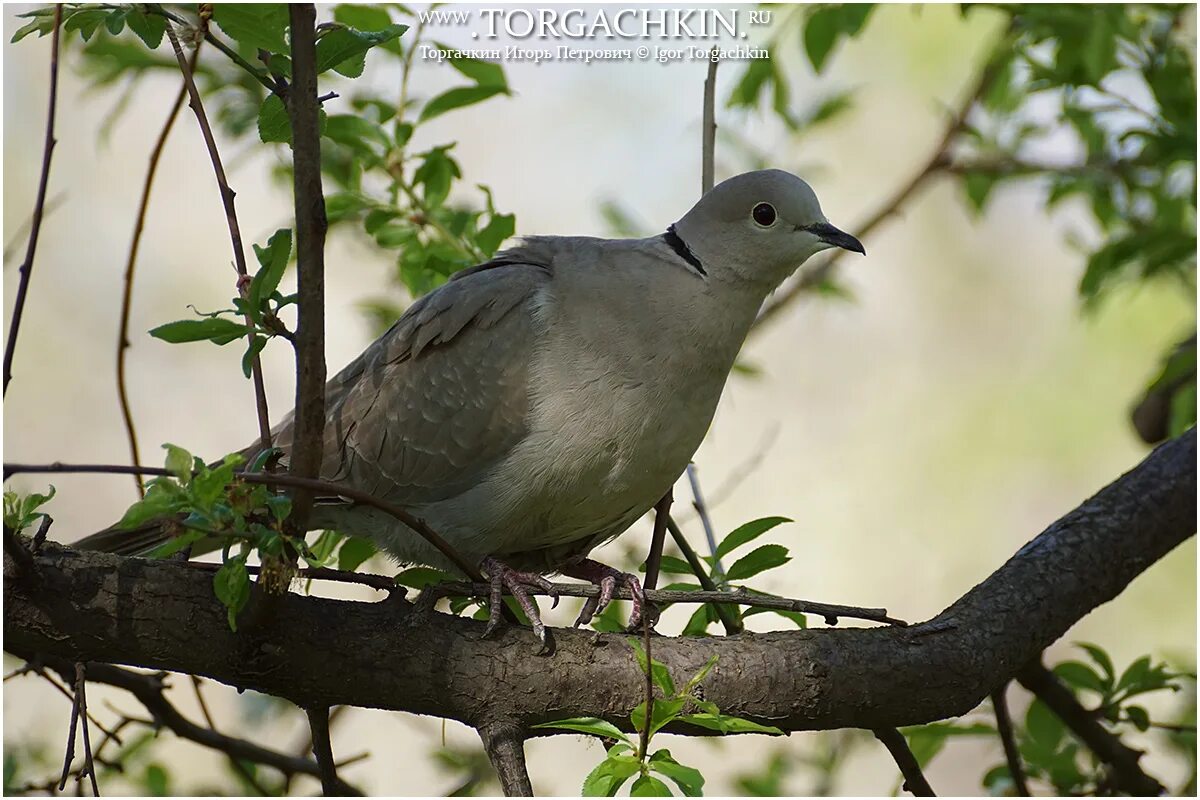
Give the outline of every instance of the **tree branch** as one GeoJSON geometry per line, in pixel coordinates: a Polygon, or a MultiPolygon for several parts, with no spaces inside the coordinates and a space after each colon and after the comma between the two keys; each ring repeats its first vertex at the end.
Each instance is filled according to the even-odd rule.
{"type": "Polygon", "coordinates": [[[510,722],[496,721],[482,724],[478,729],[486,753],[499,778],[505,796],[534,796],[527,769],[524,750],[524,735],[519,726],[510,722]]]}
{"type": "MultiPolygon", "coordinates": [[[[315,26],[316,11],[312,3],[289,4],[291,40],[292,85],[288,95],[288,109],[293,135],[293,163],[298,271],[298,319],[295,337],[296,379],[294,426],[289,471],[295,478],[318,478],[322,461],[325,412],[324,247],[327,223],[321,178],[319,111],[317,88],[315,26]]],[[[293,507],[287,523],[293,534],[305,532],[313,500],[312,491],[302,489],[292,493],[293,507]]]]}
{"type": "MultiPolygon", "coordinates": [[[[235,269],[238,275],[237,287],[240,296],[244,299],[248,296],[249,276],[247,270],[242,239],[234,205],[235,192],[229,186],[210,125],[188,63],[172,25],[167,23],[165,30],[170,41],[185,82],[190,100],[190,105],[196,117],[211,160],[221,196],[233,249],[235,269]]],[[[252,378],[254,387],[261,449],[265,451],[271,447],[271,433],[265,388],[259,355],[256,351],[252,357],[252,378]]],[[[247,347],[251,346],[255,335],[254,323],[248,313],[244,317],[247,330],[247,347]]]]}
{"type": "MultiPolygon", "coordinates": [[[[269,766],[286,774],[302,774],[320,778],[320,768],[316,762],[271,750],[249,741],[225,735],[192,722],[182,715],[164,695],[163,676],[141,674],[108,664],[87,663],[87,680],[116,687],[131,693],[153,717],[156,723],[169,729],[181,738],[224,753],[231,757],[269,766]]],[[[70,662],[54,656],[47,656],[43,663],[61,674],[68,674],[73,668],[70,662]]],[[[339,780],[339,794],[360,795],[361,791],[339,780]]]]}
{"type": "Polygon", "coordinates": [[[1160,796],[1167,790],[1161,783],[1144,772],[1138,763],[1142,753],[1125,745],[1117,735],[1107,730],[1096,717],[1079,703],[1072,691],[1060,682],[1058,678],[1041,664],[1040,659],[1035,658],[1016,674],[1017,681],[1046,704],[1099,759],[1110,766],[1114,785],[1117,790],[1136,796],[1160,796]]]}
{"type": "MultiPolygon", "coordinates": [[[[71,551],[48,545],[36,557],[38,580],[22,580],[6,555],[4,584],[5,650],[29,660],[40,654],[73,660],[104,661],[185,672],[283,697],[301,706],[344,704],[436,715],[475,726],[501,718],[527,729],[533,724],[581,716],[600,717],[629,731],[629,713],[643,699],[643,675],[623,635],[558,629],[553,660],[528,657],[529,631],[507,627],[492,639],[481,639],[484,622],[417,611],[405,600],[365,603],[288,594],[275,624],[252,641],[229,630],[225,607],[214,597],[210,575],[175,563],[71,551]]],[[[1093,608],[1116,597],[1130,581],[1196,531],[1196,438],[1192,431],[1155,449],[1142,463],[1053,524],[989,577],[930,621],[909,627],[804,630],[723,637],[658,638],[654,656],[676,676],[693,675],[715,654],[719,660],[704,682],[705,697],[727,713],[788,730],[898,727],[961,715],[973,708],[1093,608]]],[[[702,735],[706,732],[675,722],[672,732],[702,735]]]]}
{"type": "MultiPolygon", "coordinates": [[[[128,331],[131,312],[133,287],[136,263],[153,185],[161,157],[167,140],[187,96],[187,82],[184,80],[152,149],[144,181],[124,275],[116,357],[116,381],[119,404],[129,443],[133,463],[140,463],[140,452],[126,382],[126,352],[130,345],[128,331]]],[[[140,497],[146,496],[142,476],[135,474],[134,479],[140,497]]],[[[188,68],[193,73],[198,62],[200,50],[197,46],[188,68]]]]}
{"type": "Polygon", "coordinates": [[[1031,796],[1020,755],[1015,739],[1013,726],[1006,699],[1008,682],[991,693],[991,699],[997,723],[997,731],[1001,739],[1010,775],[1018,796],[1025,797],[1031,796]]]}
{"type": "Polygon", "coordinates": [[[904,736],[896,728],[880,728],[872,731],[876,738],[886,747],[898,766],[904,779],[903,788],[918,797],[929,797],[937,796],[925,777],[917,760],[908,745],[904,736]]]}
{"type": "Polygon", "coordinates": [[[25,257],[19,269],[20,277],[16,293],[4,356],[3,367],[4,378],[3,391],[5,395],[12,376],[12,366],[18,334],[26,300],[45,207],[51,161],[56,142],[54,130],[57,101],[59,45],[62,13],[62,3],[57,3],[55,7],[51,48],[50,81],[47,120],[44,140],[42,165],[25,257]]]}

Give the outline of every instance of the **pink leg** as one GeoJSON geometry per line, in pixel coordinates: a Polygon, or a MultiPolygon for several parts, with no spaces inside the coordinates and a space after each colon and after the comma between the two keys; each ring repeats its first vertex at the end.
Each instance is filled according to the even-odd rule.
{"type": "Polygon", "coordinates": [[[593,583],[600,588],[599,597],[588,597],[574,625],[578,627],[590,621],[594,615],[602,612],[610,603],[618,584],[626,586],[630,591],[632,598],[632,610],[629,621],[629,627],[634,628],[640,623],[643,611],[644,593],[637,577],[590,559],[585,559],[563,570],[563,574],[593,583]]]}
{"type": "Polygon", "coordinates": [[[489,617],[484,636],[489,636],[501,621],[501,611],[504,590],[507,589],[530,620],[532,628],[544,648],[546,644],[546,631],[536,604],[528,592],[526,586],[532,586],[548,592],[554,601],[552,607],[558,606],[558,596],[550,582],[541,575],[514,570],[496,559],[489,557],[483,560],[480,565],[490,581],[489,617]]]}

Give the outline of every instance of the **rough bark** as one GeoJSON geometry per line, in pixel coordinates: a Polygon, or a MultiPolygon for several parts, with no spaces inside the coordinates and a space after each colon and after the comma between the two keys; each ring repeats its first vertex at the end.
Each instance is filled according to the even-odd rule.
{"type": "MultiPolygon", "coordinates": [[[[28,659],[40,652],[77,661],[100,661],[190,673],[284,697],[303,707],[346,704],[454,718],[478,728],[497,723],[521,726],[576,716],[598,716],[628,729],[628,714],[644,697],[643,678],[625,636],[556,629],[557,651],[547,657],[532,657],[538,643],[527,629],[509,628],[493,640],[481,640],[483,622],[419,611],[402,597],[367,604],[288,594],[274,627],[256,636],[231,633],[207,572],[180,564],[78,552],[46,545],[28,569],[4,555],[5,650],[28,659]]],[[[984,581],[930,621],[906,628],[823,629],[709,638],[663,638],[655,641],[654,654],[680,682],[696,672],[713,653],[720,659],[704,683],[705,696],[727,712],[789,730],[897,727],[960,715],[974,707],[1093,608],[1117,596],[1130,581],[1196,531],[1196,448],[1194,431],[1159,447],[1141,464],[1054,523],[984,581]]]]}

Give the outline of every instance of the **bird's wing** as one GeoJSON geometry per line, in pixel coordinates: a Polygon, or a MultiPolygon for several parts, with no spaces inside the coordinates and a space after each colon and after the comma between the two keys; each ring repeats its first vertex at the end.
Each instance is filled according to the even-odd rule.
{"type": "MultiPolygon", "coordinates": [[[[537,334],[533,305],[538,288],[550,278],[549,264],[517,259],[518,250],[499,259],[456,274],[451,281],[415,302],[394,326],[328,383],[322,478],[347,484],[394,502],[409,504],[429,502],[455,495],[467,488],[524,436],[528,406],[528,376],[537,334]]],[[[292,427],[290,418],[277,431],[278,447],[290,450],[292,427]]]]}

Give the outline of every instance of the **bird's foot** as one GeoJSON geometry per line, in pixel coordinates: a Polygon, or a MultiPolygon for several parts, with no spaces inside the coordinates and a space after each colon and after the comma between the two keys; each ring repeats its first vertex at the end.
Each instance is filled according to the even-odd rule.
{"type": "Polygon", "coordinates": [[[535,573],[516,571],[494,558],[488,557],[479,564],[490,582],[489,617],[484,634],[485,638],[491,635],[501,621],[504,589],[507,589],[530,621],[532,629],[545,650],[546,644],[546,629],[541,619],[536,603],[529,594],[527,587],[535,587],[548,593],[553,599],[552,608],[557,606],[559,597],[551,582],[544,577],[535,573]]]}
{"type": "Polygon", "coordinates": [[[645,596],[639,580],[635,575],[624,572],[590,559],[585,559],[577,564],[563,570],[563,574],[589,582],[599,587],[599,595],[587,598],[573,626],[577,627],[586,624],[596,615],[604,611],[611,601],[618,585],[623,585],[629,589],[632,600],[632,609],[629,621],[629,628],[636,628],[641,621],[644,607],[645,596]]]}

